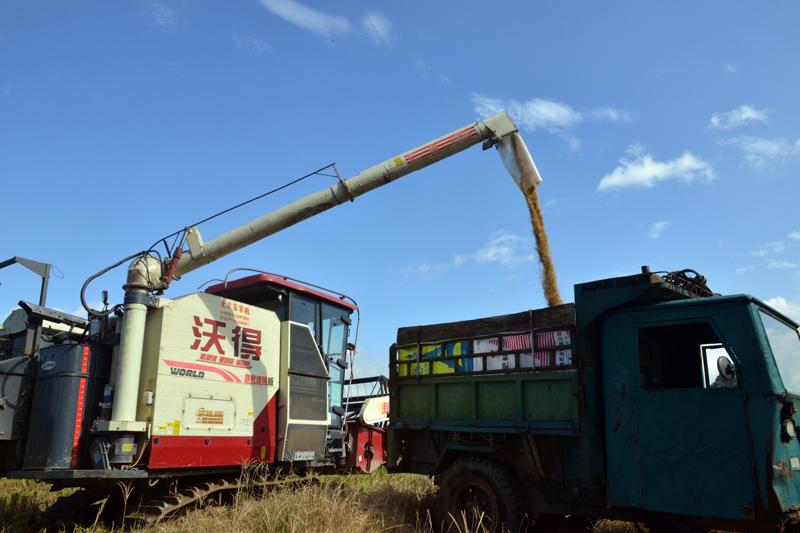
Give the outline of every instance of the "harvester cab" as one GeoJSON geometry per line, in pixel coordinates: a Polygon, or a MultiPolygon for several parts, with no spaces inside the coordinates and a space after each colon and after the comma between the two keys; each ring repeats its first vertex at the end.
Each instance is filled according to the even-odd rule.
{"type": "MultiPolygon", "coordinates": [[[[346,371],[350,365],[348,357],[353,356],[354,344],[348,344],[350,330],[353,323],[352,316],[358,309],[353,298],[283,276],[262,272],[255,275],[211,286],[205,292],[235,301],[273,311],[281,322],[289,322],[308,327],[310,335],[323,358],[328,380],[327,404],[329,409],[329,419],[326,443],[327,453],[345,457],[345,400],[343,395],[346,371]]],[[[298,369],[289,369],[290,376],[298,369]]]]}

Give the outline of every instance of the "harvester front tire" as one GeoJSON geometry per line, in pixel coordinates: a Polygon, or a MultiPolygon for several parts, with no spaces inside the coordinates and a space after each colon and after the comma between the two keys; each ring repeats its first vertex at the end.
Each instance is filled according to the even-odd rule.
{"type": "Polygon", "coordinates": [[[487,459],[476,457],[466,457],[454,461],[437,479],[439,487],[437,499],[437,509],[441,515],[440,519],[445,530],[454,525],[461,531],[465,530],[474,531],[483,528],[493,533],[508,531],[517,532],[525,525],[525,510],[522,496],[514,476],[505,466],[487,459]]]}

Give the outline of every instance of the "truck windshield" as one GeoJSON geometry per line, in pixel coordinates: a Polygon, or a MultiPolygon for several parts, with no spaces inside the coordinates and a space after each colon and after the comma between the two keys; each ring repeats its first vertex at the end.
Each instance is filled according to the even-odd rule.
{"type": "Polygon", "coordinates": [[[790,393],[800,393],[800,336],[798,330],[760,309],[759,313],[771,348],[785,387],[790,393]]]}

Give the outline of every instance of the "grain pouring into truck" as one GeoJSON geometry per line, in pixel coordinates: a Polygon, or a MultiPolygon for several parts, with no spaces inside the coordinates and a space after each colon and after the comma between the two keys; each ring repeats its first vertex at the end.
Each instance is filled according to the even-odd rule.
{"type": "Polygon", "coordinates": [[[502,160],[508,171],[523,193],[528,207],[531,224],[535,240],[537,253],[542,270],[541,277],[542,286],[548,306],[562,305],[562,301],[558,290],[556,274],[544,225],[543,216],[536,189],[541,180],[539,173],[521,137],[516,133],[507,138],[505,142],[499,143],[497,147],[502,160]]]}

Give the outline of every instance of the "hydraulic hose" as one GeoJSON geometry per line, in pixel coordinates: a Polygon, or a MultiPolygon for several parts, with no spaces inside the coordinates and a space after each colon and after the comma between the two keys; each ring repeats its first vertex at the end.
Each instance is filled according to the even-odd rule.
{"type": "Polygon", "coordinates": [[[115,305],[110,309],[99,311],[91,308],[86,301],[85,296],[86,291],[91,282],[115,268],[138,257],[143,256],[149,252],[141,251],[133,254],[107,267],[87,278],[83,284],[80,293],[80,299],[83,307],[89,315],[101,318],[106,317],[113,313],[121,305],[115,305]]]}

